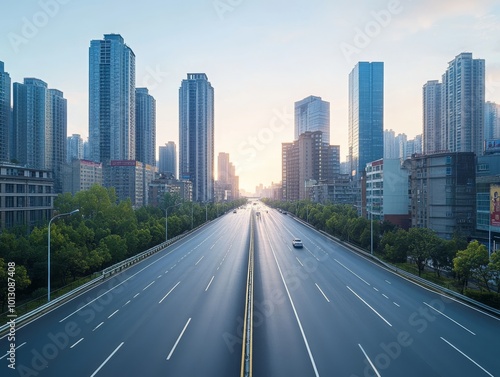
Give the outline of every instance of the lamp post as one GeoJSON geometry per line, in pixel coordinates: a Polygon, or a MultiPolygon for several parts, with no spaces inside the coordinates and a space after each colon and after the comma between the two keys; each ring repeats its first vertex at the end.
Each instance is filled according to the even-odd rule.
{"type": "Polygon", "coordinates": [[[165,226],[166,230],[165,242],[169,241],[168,240],[168,209],[181,205],[183,203],[180,203],[173,205],[166,208],[165,212],[166,212],[166,222],[165,226]]]}
{"type": "Polygon", "coordinates": [[[50,297],[51,289],[50,285],[51,281],[51,265],[50,261],[51,249],[51,245],[50,236],[51,238],[50,230],[52,221],[60,217],[71,215],[80,211],[77,209],[67,213],[59,214],[51,218],[48,225],[48,302],[50,302],[50,297]]]}

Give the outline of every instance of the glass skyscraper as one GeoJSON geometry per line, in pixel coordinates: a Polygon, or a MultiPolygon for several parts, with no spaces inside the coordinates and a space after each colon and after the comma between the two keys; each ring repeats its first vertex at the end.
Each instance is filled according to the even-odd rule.
{"type": "Polygon", "coordinates": [[[8,73],[4,71],[4,63],[0,60],[0,161],[10,161],[9,146],[9,136],[11,112],[11,81],[10,77],[8,73]]]}
{"type": "Polygon", "coordinates": [[[302,100],[295,102],[295,140],[298,140],[300,135],[308,131],[314,132],[315,131],[320,131],[324,133],[322,138],[323,142],[329,144],[330,142],[330,103],[322,100],[321,97],[310,96],[302,100]]]}
{"type": "Polygon", "coordinates": [[[205,73],[187,73],[187,79],[183,80],[179,92],[179,167],[180,179],[186,179],[192,181],[193,200],[201,202],[213,200],[214,196],[214,90],[205,73]]]}
{"type": "Polygon", "coordinates": [[[150,95],[147,88],[136,88],[136,160],[152,166],[156,166],[156,102],[153,96],[150,95]]]}
{"type": "Polygon", "coordinates": [[[168,176],[172,176],[177,179],[177,150],[176,145],[173,141],[169,141],[165,146],[159,146],[159,172],[168,176]]]}
{"type": "Polygon", "coordinates": [[[135,124],[136,120],[135,113],[136,106],[135,91],[135,53],[125,44],[121,34],[105,34],[103,40],[92,40],[89,49],[89,135],[90,159],[96,162],[108,162],[112,160],[134,160],[136,151],[135,134],[135,124]]]}
{"type": "Polygon", "coordinates": [[[361,172],[364,171],[367,163],[376,160],[383,158],[384,131],[383,131],[384,97],[384,77],[383,62],[359,62],[349,74],[349,107],[348,111],[349,117],[348,138],[350,173],[355,180],[359,179],[361,172]]]}

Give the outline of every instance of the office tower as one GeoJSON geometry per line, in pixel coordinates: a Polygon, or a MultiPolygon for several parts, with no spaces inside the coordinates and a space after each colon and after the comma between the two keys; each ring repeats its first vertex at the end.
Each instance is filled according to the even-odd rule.
{"type": "Polygon", "coordinates": [[[56,89],[49,89],[44,81],[34,78],[25,78],[23,84],[15,82],[13,88],[14,96],[13,107],[14,129],[13,157],[22,164],[32,168],[52,170],[54,179],[54,189],[56,193],[62,192],[63,166],[66,161],[67,123],[67,100],[63,97],[63,93],[56,89]]]}
{"type": "Polygon", "coordinates": [[[136,88],[136,134],[135,138],[136,142],[136,160],[152,166],[156,166],[156,102],[153,96],[150,95],[147,88],[136,88]]]}
{"type": "Polygon", "coordinates": [[[442,91],[442,84],[437,80],[429,80],[423,87],[423,153],[428,154],[444,150],[447,148],[443,144],[444,139],[441,136],[442,131],[441,127],[442,107],[441,97],[442,91]]]}
{"type": "Polygon", "coordinates": [[[9,134],[11,118],[11,80],[9,75],[10,74],[4,71],[4,63],[0,60],[0,161],[10,161],[9,142],[9,134]]]}
{"type": "Polygon", "coordinates": [[[373,161],[383,158],[383,122],[384,90],[384,81],[383,62],[359,62],[349,74],[349,125],[348,136],[349,160],[351,164],[350,173],[354,180],[358,180],[365,168],[367,163],[373,161]]]}
{"type": "Polygon", "coordinates": [[[63,193],[63,168],[67,158],[67,101],[63,96],[63,92],[55,89],[48,89],[48,97],[50,113],[50,130],[52,133],[52,144],[49,152],[52,153],[51,163],[52,165],[48,167],[54,171],[54,189],[56,193],[63,193]]]}
{"type": "Polygon", "coordinates": [[[84,145],[83,140],[79,134],[72,134],[74,135],[68,137],[67,140],[67,162],[70,164],[73,159],[83,159],[84,157],[83,151],[84,145]]]}
{"type": "Polygon", "coordinates": [[[89,49],[89,135],[90,157],[92,161],[107,163],[111,160],[135,160],[135,110],[136,106],[135,93],[135,56],[131,48],[126,45],[121,35],[117,34],[105,34],[103,40],[92,40],[89,49]]]}
{"type": "Polygon", "coordinates": [[[319,131],[323,132],[323,142],[329,144],[330,142],[330,103],[326,101],[321,100],[322,97],[310,96],[300,101],[295,102],[295,140],[298,140],[300,135],[308,131],[314,132],[315,131],[319,131]]]}
{"type": "Polygon", "coordinates": [[[229,183],[230,163],[229,158],[229,154],[224,152],[220,152],[218,156],[218,181],[220,182],[229,183]]]}
{"type": "Polygon", "coordinates": [[[202,202],[213,200],[214,192],[214,91],[205,73],[187,73],[187,79],[183,80],[179,92],[179,142],[180,146],[179,161],[180,178],[190,180],[193,186],[193,200],[202,202]]]}
{"type": "Polygon", "coordinates": [[[442,94],[442,138],[446,141],[444,145],[449,152],[473,152],[477,155],[483,155],[484,141],[483,133],[484,121],[485,83],[485,59],[472,59],[472,53],[461,53],[452,60],[442,78],[443,89],[442,94]]]}
{"type": "Polygon", "coordinates": [[[500,105],[489,101],[485,103],[484,118],[484,140],[500,139],[500,105]]]}
{"type": "Polygon", "coordinates": [[[173,141],[169,141],[165,146],[159,146],[159,173],[163,174],[167,176],[172,176],[173,178],[177,178],[177,156],[176,145],[173,141]]]}

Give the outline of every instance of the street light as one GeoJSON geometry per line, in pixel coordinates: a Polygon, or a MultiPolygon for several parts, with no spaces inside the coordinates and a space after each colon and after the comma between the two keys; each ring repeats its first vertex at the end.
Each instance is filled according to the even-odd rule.
{"type": "Polygon", "coordinates": [[[166,222],[165,226],[166,230],[165,242],[169,241],[168,240],[168,209],[171,208],[175,207],[182,204],[183,203],[180,203],[173,205],[166,208],[166,222]]]}
{"type": "Polygon", "coordinates": [[[49,221],[48,228],[48,302],[50,302],[50,295],[51,289],[50,285],[51,279],[50,280],[51,275],[50,262],[51,249],[50,234],[50,230],[52,221],[60,217],[71,215],[80,211],[77,209],[70,212],[56,215],[49,221]]]}

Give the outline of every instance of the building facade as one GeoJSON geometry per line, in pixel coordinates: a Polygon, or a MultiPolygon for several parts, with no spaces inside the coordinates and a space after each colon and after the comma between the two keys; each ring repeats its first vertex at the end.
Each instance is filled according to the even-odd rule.
{"type": "Polygon", "coordinates": [[[74,159],[83,159],[84,157],[84,144],[83,140],[79,134],[73,134],[67,138],[67,162],[70,163],[74,159]]]}
{"type": "Polygon", "coordinates": [[[447,150],[443,143],[441,128],[442,112],[442,101],[441,97],[442,93],[442,84],[437,80],[429,80],[423,87],[423,152],[426,154],[447,150]]]}
{"type": "Polygon", "coordinates": [[[485,103],[484,118],[484,139],[487,140],[496,139],[500,139],[500,105],[493,102],[488,101],[485,103]]]}
{"type": "Polygon", "coordinates": [[[436,232],[438,236],[447,239],[451,239],[455,233],[468,236],[474,232],[476,220],[476,158],[474,152],[445,152],[427,155],[414,155],[411,159],[404,161],[404,166],[408,169],[410,178],[410,193],[411,227],[417,227],[430,228],[436,232]]]}
{"type": "Polygon", "coordinates": [[[205,73],[187,73],[187,79],[182,81],[179,91],[179,167],[180,179],[192,181],[193,186],[193,200],[200,202],[212,201],[214,197],[214,90],[205,73]]]}
{"type": "Polygon", "coordinates": [[[136,158],[137,160],[149,165],[156,166],[156,102],[153,96],[150,95],[147,88],[136,88],[136,134],[135,138],[136,142],[136,158]]]}
{"type": "Polygon", "coordinates": [[[54,192],[54,182],[52,178],[52,172],[48,170],[42,169],[29,168],[19,165],[4,163],[0,165],[0,229],[8,229],[19,226],[24,227],[30,230],[49,221],[52,215],[53,205],[53,201],[56,195],[54,192]]]}
{"type": "Polygon", "coordinates": [[[158,170],[160,174],[170,177],[176,178],[178,177],[177,170],[177,149],[176,144],[172,141],[170,141],[164,145],[166,146],[159,146],[159,168],[158,170]]]}
{"type": "Polygon", "coordinates": [[[65,168],[63,192],[68,192],[74,195],[77,192],[90,189],[94,184],[103,185],[103,170],[102,163],[97,163],[92,161],[80,159],[73,159],[70,163],[66,164],[65,168]]]}
{"type": "Polygon", "coordinates": [[[136,120],[135,111],[136,107],[135,90],[135,55],[131,48],[126,45],[121,35],[117,34],[105,34],[103,40],[92,40],[89,49],[89,137],[90,159],[95,162],[109,163],[110,160],[135,160],[136,145],[135,140],[136,133],[135,124],[136,120]]]}
{"type": "Polygon", "coordinates": [[[117,197],[120,201],[130,199],[133,207],[138,208],[148,204],[149,190],[150,183],[155,179],[155,167],[135,160],[112,160],[107,168],[105,165],[104,169],[109,169],[110,186],[115,188],[117,197]]]}
{"type": "Polygon", "coordinates": [[[300,101],[295,102],[295,140],[298,140],[300,135],[308,131],[312,132],[317,131],[323,132],[323,142],[329,144],[330,144],[330,103],[321,99],[321,97],[313,96],[309,96],[300,101]]]}

